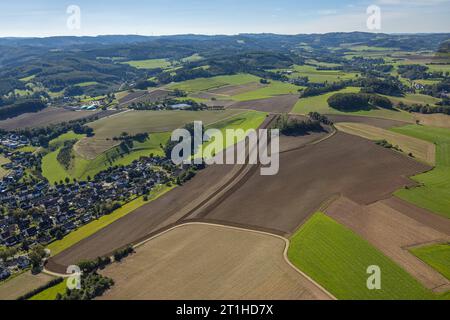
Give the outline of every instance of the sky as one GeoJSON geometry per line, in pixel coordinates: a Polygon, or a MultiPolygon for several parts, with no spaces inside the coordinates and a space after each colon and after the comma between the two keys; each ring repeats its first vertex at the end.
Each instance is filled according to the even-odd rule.
{"type": "Polygon", "coordinates": [[[415,33],[450,32],[450,0],[261,0],[94,0],[21,0],[11,1],[1,0],[0,5],[0,37],[41,37],[63,35],[75,35],[131,34],[148,35],[199,34],[277,33],[286,34],[340,32],[361,31],[391,33],[415,33]],[[381,19],[380,29],[372,30],[367,28],[367,21],[370,16],[367,12],[367,8],[372,5],[379,6],[381,19]],[[80,11],[79,17],[75,11],[67,12],[70,5],[75,5],[80,11]]]}

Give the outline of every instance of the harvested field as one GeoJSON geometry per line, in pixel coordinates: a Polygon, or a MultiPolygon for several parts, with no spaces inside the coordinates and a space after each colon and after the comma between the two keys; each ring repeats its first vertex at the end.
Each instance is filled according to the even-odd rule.
{"type": "Polygon", "coordinates": [[[429,167],[391,151],[378,146],[364,139],[343,133],[339,133],[334,136],[318,144],[309,145],[301,149],[280,154],[280,172],[274,176],[261,176],[258,171],[254,170],[224,195],[221,200],[211,204],[211,206],[194,214],[190,218],[229,222],[247,226],[274,229],[286,233],[292,233],[300,224],[320,207],[322,203],[337,194],[342,194],[361,204],[369,204],[388,197],[397,189],[405,185],[415,185],[415,183],[406,177],[428,169],[429,167]]]}
{"type": "Polygon", "coordinates": [[[238,102],[227,108],[236,109],[247,109],[261,111],[265,112],[280,113],[286,113],[290,112],[298,100],[298,95],[283,95],[275,97],[264,99],[246,101],[238,102]]]}
{"type": "Polygon", "coordinates": [[[421,125],[444,128],[450,128],[450,117],[449,115],[441,114],[424,114],[414,113],[414,117],[419,121],[421,125]]]}
{"type": "Polygon", "coordinates": [[[358,123],[365,124],[376,127],[384,129],[389,129],[393,127],[403,126],[409,123],[407,122],[395,120],[370,117],[359,116],[343,115],[325,115],[335,123],[343,123],[341,122],[350,123],[358,123]]]}
{"type": "Polygon", "coordinates": [[[244,93],[258,89],[264,87],[262,84],[255,82],[254,82],[246,84],[229,86],[214,89],[207,91],[210,93],[220,95],[232,96],[244,93]]]}
{"type": "Polygon", "coordinates": [[[429,164],[434,165],[436,160],[436,145],[430,142],[397,133],[365,124],[357,123],[340,123],[335,125],[338,130],[351,134],[359,136],[366,139],[374,141],[385,140],[394,146],[398,146],[406,155],[411,154],[418,159],[429,164]]]}
{"type": "Polygon", "coordinates": [[[108,111],[72,111],[62,108],[50,107],[36,113],[26,113],[10,119],[0,121],[0,129],[8,130],[12,130],[28,128],[42,127],[63,122],[85,118],[93,116],[104,117],[111,113],[108,111]]]}
{"type": "Polygon", "coordinates": [[[166,90],[164,90],[159,89],[149,92],[144,92],[144,94],[139,93],[135,95],[130,93],[131,97],[127,96],[123,99],[121,99],[126,101],[124,102],[119,102],[123,105],[129,105],[133,103],[154,103],[163,100],[167,98],[171,95],[171,92],[166,90]]]}
{"type": "Polygon", "coordinates": [[[422,244],[438,242],[444,242],[450,240],[450,234],[445,234],[403,214],[383,202],[378,202],[368,206],[361,206],[348,199],[342,198],[336,201],[326,210],[327,214],[340,223],[348,227],[368,241],[386,255],[396,262],[417,279],[426,287],[430,289],[442,290],[442,288],[450,288],[450,281],[444,277],[435,270],[417,258],[408,251],[408,248],[422,244]]]}
{"type": "Polygon", "coordinates": [[[0,300],[14,300],[23,295],[37,288],[46,284],[50,281],[54,279],[54,277],[41,273],[37,275],[32,275],[31,272],[26,272],[12,279],[0,284],[0,300]]]}
{"type": "Polygon", "coordinates": [[[328,295],[287,263],[282,256],[287,243],[283,239],[265,234],[219,226],[195,224],[181,226],[151,240],[139,248],[136,253],[129,257],[122,263],[109,266],[101,273],[115,280],[115,286],[100,299],[102,300],[145,300],[149,299],[160,300],[170,299],[179,300],[191,299],[198,300],[270,299],[275,300],[294,299],[329,299],[328,295]]]}
{"type": "Polygon", "coordinates": [[[132,92],[119,99],[119,103],[122,104],[130,103],[133,100],[143,96],[147,94],[149,92],[145,91],[138,91],[136,92],[132,92]]]}

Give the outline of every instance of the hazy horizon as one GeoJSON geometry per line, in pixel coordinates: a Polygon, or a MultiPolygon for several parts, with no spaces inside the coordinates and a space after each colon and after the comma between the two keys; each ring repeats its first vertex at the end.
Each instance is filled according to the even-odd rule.
{"type": "Polygon", "coordinates": [[[375,31],[383,33],[450,33],[450,0],[327,0],[317,1],[281,0],[277,1],[265,0],[256,1],[220,0],[211,1],[195,0],[174,0],[169,3],[164,0],[145,1],[141,0],[130,0],[125,3],[115,0],[90,2],[86,0],[68,1],[44,0],[26,0],[15,3],[2,3],[0,14],[0,37],[36,37],[69,36],[126,35],[137,35],[158,36],[188,34],[217,35],[235,35],[241,33],[270,33],[290,35],[301,34],[320,34],[332,32],[372,32],[367,28],[368,6],[375,5],[381,9],[381,28],[375,31]],[[67,9],[74,4],[80,11],[80,27],[72,29],[67,27],[67,21],[73,12],[67,9]]]}

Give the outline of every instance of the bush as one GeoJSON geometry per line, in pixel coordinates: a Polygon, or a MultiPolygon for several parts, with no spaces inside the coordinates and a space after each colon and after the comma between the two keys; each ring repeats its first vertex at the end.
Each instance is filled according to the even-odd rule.
{"type": "Polygon", "coordinates": [[[283,115],[277,122],[275,126],[277,128],[280,130],[281,134],[288,136],[296,136],[308,134],[310,132],[319,132],[324,131],[319,121],[315,120],[310,120],[300,121],[296,119],[289,119],[288,115],[283,115]]]}
{"type": "Polygon", "coordinates": [[[81,280],[81,290],[67,290],[65,294],[61,295],[57,295],[56,300],[91,300],[99,296],[100,296],[114,285],[114,281],[111,279],[100,275],[96,273],[91,273],[86,275],[82,275],[81,280]]]}
{"type": "Polygon", "coordinates": [[[121,250],[117,250],[114,254],[114,260],[118,262],[119,262],[124,258],[128,256],[134,252],[134,250],[132,246],[130,246],[126,248],[121,250]]]}

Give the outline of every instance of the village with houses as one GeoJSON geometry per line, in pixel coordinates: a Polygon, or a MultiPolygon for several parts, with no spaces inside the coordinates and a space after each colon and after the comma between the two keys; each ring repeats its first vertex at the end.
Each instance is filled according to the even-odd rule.
{"type": "Polygon", "coordinates": [[[0,281],[30,267],[28,252],[31,247],[39,245],[45,246],[55,240],[61,239],[70,232],[119,208],[123,205],[141,196],[147,198],[156,187],[172,183],[179,169],[175,168],[172,162],[162,157],[154,157],[142,158],[128,166],[112,167],[85,181],[76,181],[51,184],[46,180],[26,173],[38,163],[37,156],[29,152],[14,152],[15,148],[26,146],[28,142],[20,137],[12,136],[2,138],[3,152],[11,161],[2,167],[10,171],[0,182],[0,246],[8,248],[20,248],[13,251],[9,257],[5,256],[0,264],[0,281]]]}

